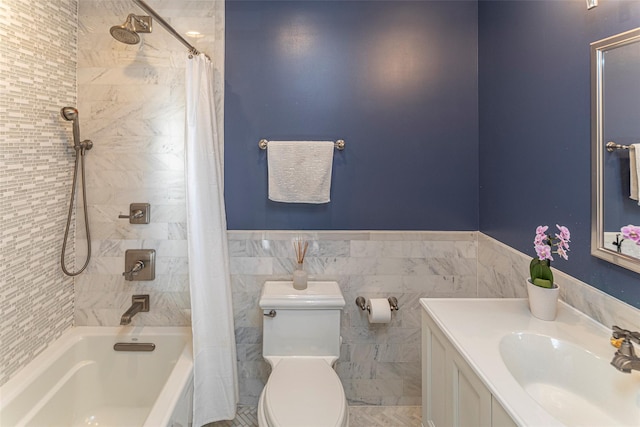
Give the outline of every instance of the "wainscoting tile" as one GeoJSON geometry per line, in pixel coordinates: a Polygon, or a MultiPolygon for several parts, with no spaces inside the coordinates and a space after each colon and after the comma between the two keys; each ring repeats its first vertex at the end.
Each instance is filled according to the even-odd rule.
{"type": "Polygon", "coordinates": [[[346,387],[347,398],[351,404],[383,405],[419,405],[420,353],[420,314],[419,297],[476,297],[477,248],[476,232],[360,232],[230,231],[228,235],[232,270],[232,282],[238,358],[244,368],[249,362],[252,369],[243,369],[244,380],[239,388],[243,404],[255,405],[259,396],[258,385],[263,384],[268,367],[261,354],[262,311],[257,307],[264,280],[289,280],[295,264],[292,242],[298,235],[310,240],[310,248],[305,259],[305,269],[310,273],[310,280],[337,280],[346,300],[341,322],[342,348],[336,370],[346,387]],[[384,298],[396,296],[401,310],[393,313],[390,324],[369,324],[366,313],[355,305],[355,298],[360,295],[366,298],[384,298]]]}

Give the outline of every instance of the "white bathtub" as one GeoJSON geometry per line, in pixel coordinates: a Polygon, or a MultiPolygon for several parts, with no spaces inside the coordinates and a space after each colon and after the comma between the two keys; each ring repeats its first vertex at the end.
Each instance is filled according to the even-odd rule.
{"type": "Polygon", "coordinates": [[[34,426],[134,426],[157,427],[164,426],[187,427],[192,420],[193,364],[190,328],[174,327],[74,327],[67,332],[0,388],[0,427],[34,426]],[[113,347],[116,342],[139,343],[155,343],[155,350],[150,352],[115,351],[113,347]]]}

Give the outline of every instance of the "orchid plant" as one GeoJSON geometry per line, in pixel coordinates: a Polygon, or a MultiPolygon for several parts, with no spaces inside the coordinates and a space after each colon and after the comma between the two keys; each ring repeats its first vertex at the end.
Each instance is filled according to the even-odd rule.
{"type": "Polygon", "coordinates": [[[628,239],[634,242],[638,245],[640,245],[640,227],[638,226],[632,225],[630,224],[621,228],[621,232],[624,239],[628,239]]]}
{"type": "Polygon", "coordinates": [[[568,261],[568,256],[570,237],[570,230],[566,227],[555,224],[559,231],[553,237],[547,234],[548,226],[538,226],[536,230],[536,235],[534,241],[534,246],[536,251],[537,257],[532,259],[530,266],[530,276],[532,284],[545,288],[552,288],[554,285],[553,274],[550,267],[551,263],[554,259],[552,255],[554,253],[568,261]]]}

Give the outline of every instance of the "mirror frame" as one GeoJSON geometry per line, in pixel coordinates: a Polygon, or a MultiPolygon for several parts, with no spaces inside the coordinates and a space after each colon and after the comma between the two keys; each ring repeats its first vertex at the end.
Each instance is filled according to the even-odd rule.
{"type": "Polygon", "coordinates": [[[604,155],[611,155],[606,150],[603,132],[604,117],[603,96],[604,53],[609,50],[615,49],[633,43],[640,42],[640,28],[638,28],[591,43],[591,128],[592,150],[592,211],[591,244],[591,255],[636,272],[640,273],[640,259],[605,248],[604,233],[604,155]]]}

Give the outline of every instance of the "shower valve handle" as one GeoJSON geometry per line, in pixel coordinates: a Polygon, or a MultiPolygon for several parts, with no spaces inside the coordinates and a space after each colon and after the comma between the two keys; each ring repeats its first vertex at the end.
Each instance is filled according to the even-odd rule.
{"type": "Polygon", "coordinates": [[[122,275],[128,280],[133,280],[133,277],[137,275],[141,270],[145,268],[145,263],[141,260],[137,260],[129,271],[123,272],[122,275]]]}
{"type": "Polygon", "coordinates": [[[118,218],[127,219],[133,218],[136,219],[141,218],[145,215],[143,211],[139,209],[138,209],[131,212],[131,215],[119,215],[118,218]]]}
{"type": "Polygon", "coordinates": [[[150,207],[149,203],[131,203],[129,207],[129,215],[122,214],[117,217],[123,219],[128,219],[131,224],[150,224],[150,207]]]}

